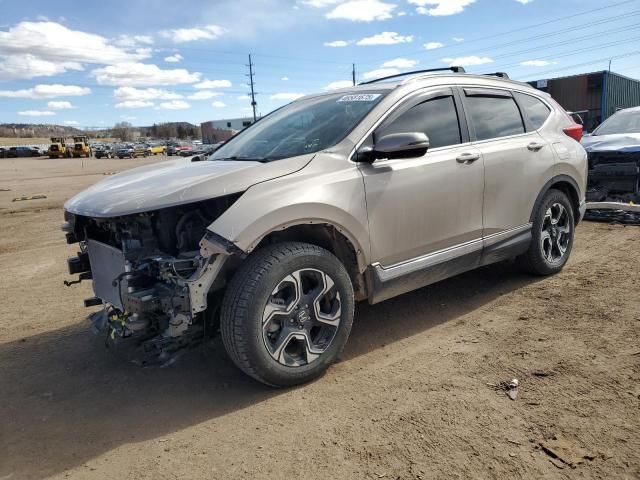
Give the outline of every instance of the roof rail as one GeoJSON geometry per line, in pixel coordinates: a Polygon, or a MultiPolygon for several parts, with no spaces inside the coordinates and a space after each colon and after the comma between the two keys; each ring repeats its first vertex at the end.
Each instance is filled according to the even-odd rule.
{"type": "Polygon", "coordinates": [[[492,73],[487,73],[482,75],[489,76],[493,76],[506,79],[510,79],[510,78],[506,72],[496,72],[492,73]]]}
{"type": "Polygon", "coordinates": [[[420,70],[412,71],[388,76],[369,81],[359,83],[358,85],[365,85],[387,80],[404,76],[417,74],[444,71],[451,71],[455,73],[466,73],[464,68],[460,66],[453,66],[449,67],[439,68],[420,70]]]}

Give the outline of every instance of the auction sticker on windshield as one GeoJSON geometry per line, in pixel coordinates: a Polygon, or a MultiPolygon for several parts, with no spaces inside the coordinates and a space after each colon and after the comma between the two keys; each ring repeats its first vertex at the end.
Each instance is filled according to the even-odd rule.
{"type": "Polygon", "coordinates": [[[380,94],[352,94],[348,95],[345,95],[336,101],[338,102],[370,102],[376,99],[382,95],[380,94]]]}

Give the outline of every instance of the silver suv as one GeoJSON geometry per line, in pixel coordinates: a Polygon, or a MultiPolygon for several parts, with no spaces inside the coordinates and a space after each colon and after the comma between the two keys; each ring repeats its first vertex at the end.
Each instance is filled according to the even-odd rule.
{"type": "Polygon", "coordinates": [[[480,266],[516,257],[526,270],[542,276],[561,271],[572,250],[575,225],[583,217],[587,166],[586,154],[578,141],[583,132],[547,94],[501,76],[470,75],[455,67],[452,72],[416,72],[408,77],[389,78],[338,91],[307,96],[271,113],[227,142],[205,161],[176,160],[130,170],[100,182],[65,203],[67,243],[80,243],[78,255],[69,260],[69,271],[93,282],[95,297],[84,300],[86,306],[103,305],[103,309],[89,316],[96,330],[105,330],[109,341],[130,343],[140,364],[169,364],[182,352],[220,331],[226,351],[239,368],[262,383],[286,387],[316,378],[338,357],[350,334],[356,301],[378,302],[480,266]]]}

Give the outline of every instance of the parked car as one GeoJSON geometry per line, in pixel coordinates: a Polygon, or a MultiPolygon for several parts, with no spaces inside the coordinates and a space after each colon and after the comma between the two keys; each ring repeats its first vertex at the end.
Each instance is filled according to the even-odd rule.
{"type": "Polygon", "coordinates": [[[4,147],[0,147],[0,158],[6,158],[8,151],[8,149],[4,147]]]}
{"type": "Polygon", "coordinates": [[[19,146],[17,147],[10,147],[6,154],[6,158],[37,157],[43,155],[37,147],[19,146]]]}
{"type": "Polygon", "coordinates": [[[116,147],[116,154],[120,159],[127,158],[134,158],[134,147],[131,145],[125,144],[123,144],[116,147]]]}
{"type": "Polygon", "coordinates": [[[587,200],[597,202],[611,201],[618,202],[640,202],[640,107],[635,107],[618,111],[604,122],[590,135],[584,137],[581,142],[588,153],[588,187],[587,200]]]}
{"type": "Polygon", "coordinates": [[[151,155],[166,155],[167,151],[167,146],[165,145],[160,144],[156,144],[154,145],[150,145],[149,147],[149,151],[151,155]]]}
{"type": "Polygon", "coordinates": [[[93,146],[93,152],[96,158],[100,159],[101,158],[114,158],[114,148],[110,145],[104,145],[100,144],[93,146]]]}
{"type": "Polygon", "coordinates": [[[133,158],[138,157],[146,157],[150,155],[151,155],[151,150],[149,146],[150,145],[138,143],[140,144],[135,144],[133,147],[133,158]]]}
{"type": "Polygon", "coordinates": [[[140,338],[141,363],[171,363],[179,349],[196,344],[219,325],[225,349],[238,367],[253,378],[272,386],[289,386],[314,379],[336,360],[350,335],[355,301],[379,302],[480,266],[515,257],[524,270],[540,276],[559,272],[570,257],[576,224],[584,215],[587,157],[579,142],[582,130],[550,96],[527,85],[502,78],[465,74],[457,67],[454,74],[415,72],[413,76],[386,79],[336,91],[303,97],[274,112],[239,133],[204,162],[179,162],[143,167],[111,176],[65,203],[67,242],[81,242],[83,253],[69,261],[70,271],[92,279],[95,297],[85,300],[86,305],[104,304],[104,309],[90,317],[96,329],[108,330],[110,339],[140,338]]]}
{"type": "Polygon", "coordinates": [[[168,143],[167,145],[167,149],[166,153],[168,156],[172,156],[176,154],[176,150],[178,146],[178,144],[172,143],[168,143]]]}

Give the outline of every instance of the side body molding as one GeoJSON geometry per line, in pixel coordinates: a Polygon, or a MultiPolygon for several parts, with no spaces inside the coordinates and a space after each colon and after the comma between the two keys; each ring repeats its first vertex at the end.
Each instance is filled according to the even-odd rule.
{"type": "Polygon", "coordinates": [[[378,263],[371,265],[367,271],[367,279],[370,286],[369,293],[369,302],[374,304],[396,296],[434,283],[474,269],[480,266],[492,264],[524,253],[529,247],[531,240],[531,223],[527,224],[482,238],[386,267],[378,263]]]}

